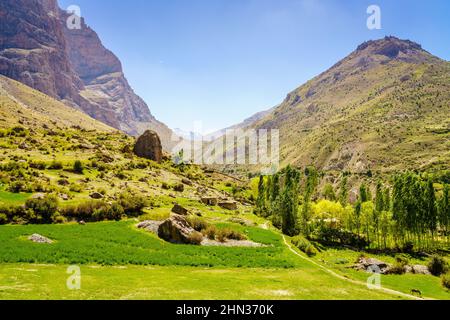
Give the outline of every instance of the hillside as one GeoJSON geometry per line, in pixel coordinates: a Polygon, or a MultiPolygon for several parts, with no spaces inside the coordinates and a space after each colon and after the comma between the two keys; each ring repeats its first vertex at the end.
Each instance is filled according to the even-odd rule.
{"type": "Polygon", "coordinates": [[[16,126],[24,126],[33,130],[46,128],[53,129],[57,128],[62,129],[75,127],[87,130],[95,130],[101,132],[111,132],[118,131],[92,118],[80,111],[67,106],[61,102],[27,86],[19,82],[0,75],[0,128],[6,129],[16,126]]]}
{"type": "Polygon", "coordinates": [[[56,0],[4,0],[0,4],[0,74],[21,82],[86,113],[96,119],[132,135],[137,135],[150,128],[158,132],[166,149],[170,149],[172,132],[168,127],[155,119],[145,102],[134,93],[123,73],[122,66],[118,58],[110,51],[105,48],[97,34],[82,21],[81,30],[69,30],[66,24],[67,14],[59,8],[56,0]]]}
{"type": "Polygon", "coordinates": [[[432,168],[448,169],[450,162],[450,119],[450,63],[442,60],[422,49],[420,45],[392,37],[387,37],[380,40],[367,42],[359,46],[355,51],[326,71],[290,93],[281,105],[264,118],[253,123],[250,127],[257,128],[274,128],[280,130],[281,157],[284,164],[290,163],[302,166],[313,164],[326,171],[338,171],[345,170],[362,174],[370,170],[390,171],[401,169],[423,169],[432,168]]]}

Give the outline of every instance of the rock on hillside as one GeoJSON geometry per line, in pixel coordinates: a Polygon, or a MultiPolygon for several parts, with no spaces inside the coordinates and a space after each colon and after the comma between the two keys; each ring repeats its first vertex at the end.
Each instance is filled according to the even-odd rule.
{"type": "Polygon", "coordinates": [[[169,242],[181,244],[194,244],[199,245],[203,239],[201,235],[192,228],[183,216],[179,215],[173,214],[170,218],[163,222],[159,227],[158,232],[158,236],[162,239],[169,242]],[[200,237],[196,237],[197,234],[200,237]]]}
{"type": "Polygon", "coordinates": [[[134,147],[134,153],[139,157],[145,158],[151,160],[161,163],[163,158],[162,147],[160,139],[157,133],[148,129],[144,134],[139,137],[134,147]]]}

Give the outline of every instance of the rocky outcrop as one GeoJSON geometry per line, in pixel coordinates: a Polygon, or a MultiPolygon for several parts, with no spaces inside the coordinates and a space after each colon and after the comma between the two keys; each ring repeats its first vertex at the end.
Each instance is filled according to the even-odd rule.
{"type": "Polygon", "coordinates": [[[151,160],[161,163],[163,158],[161,141],[157,133],[148,129],[144,134],[139,137],[134,147],[134,153],[139,157],[145,158],[151,160]]]}
{"type": "Polygon", "coordinates": [[[237,210],[238,208],[237,202],[233,201],[223,201],[218,203],[218,205],[222,208],[228,210],[237,210]]]}
{"type": "Polygon", "coordinates": [[[161,224],[158,229],[158,236],[162,239],[169,242],[173,243],[182,244],[192,244],[199,245],[203,239],[200,233],[199,233],[192,228],[183,216],[179,215],[173,215],[161,224]]]}
{"type": "Polygon", "coordinates": [[[41,235],[37,234],[34,234],[29,237],[28,236],[28,240],[33,241],[31,242],[38,243],[49,244],[53,243],[53,241],[41,235]]]}
{"type": "Polygon", "coordinates": [[[188,215],[189,211],[185,208],[178,204],[175,204],[171,211],[174,213],[181,215],[188,215]]]}
{"type": "Polygon", "coordinates": [[[167,151],[174,144],[171,140],[172,132],[169,128],[154,118],[145,102],[133,92],[124,75],[120,61],[114,54],[103,46],[97,34],[82,21],[80,30],[68,30],[66,23],[68,14],[58,8],[56,0],[1,0],[0,5],[0,74],[21,82],[86,113],[96,119],[132,135],[138,135],[148,129],[156,131],[161,137],[163,146],[167,151]]]}

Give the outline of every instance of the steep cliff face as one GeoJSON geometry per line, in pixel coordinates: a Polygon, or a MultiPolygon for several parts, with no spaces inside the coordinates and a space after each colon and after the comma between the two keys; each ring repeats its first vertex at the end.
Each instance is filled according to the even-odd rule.
{"type": "Polygon", "coordinates": [[[48,0],[43,2],[36,0],[1,0],[0,5],[0,73],[21,82],[53,97],[62,100],[66,99],[71,100],[77,104],[82,104],[81,97],[78,92],[84,88],[82,82],[73,71],[65,53],[66,43],[55,8],[55,2],[48,0]]]}
{"type": "Polygon", "coordinates": [[[97,34],[82,21],[80,30],[68,30],[66,23],[68,15],[58,8],[56,0],[1,0],[0,5],[0,74],[19,81],[84,112],[93,117],[109,125],[133,135],[137,135],[150,128],[160,135],[165,149],[170,149],[172,132],[169,128],[154,118],[145,102],[134,93],[123,73],[121,64],[118,58],[103,46],[97,34]]]}

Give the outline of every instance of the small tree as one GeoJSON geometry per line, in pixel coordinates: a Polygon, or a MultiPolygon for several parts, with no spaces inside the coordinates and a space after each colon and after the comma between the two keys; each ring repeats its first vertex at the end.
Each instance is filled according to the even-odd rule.
{"type": "Polygon", "coordinates": [[[323,197],[327,200],[332,201],[336,201],[336,195],[333,186],[329,183],[328,183],[324,186],[323,193],[323,197]]]}
{"type": "Polygon", "coordinates": [[[80,160],[76,160],[74,163],[73,167],[73,171],[78,174],[83,174],[84,168],[84,167],[81,161],[80,160]]]}

